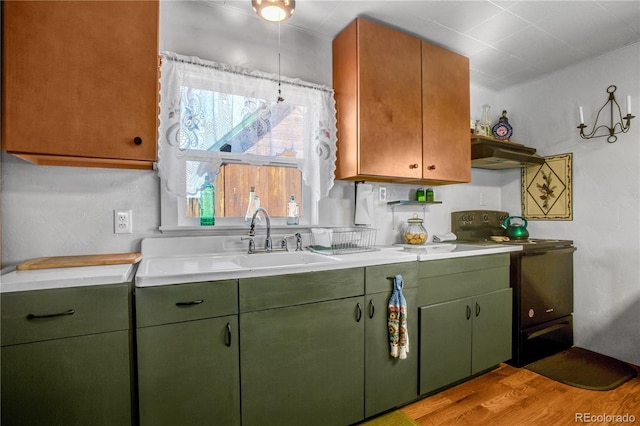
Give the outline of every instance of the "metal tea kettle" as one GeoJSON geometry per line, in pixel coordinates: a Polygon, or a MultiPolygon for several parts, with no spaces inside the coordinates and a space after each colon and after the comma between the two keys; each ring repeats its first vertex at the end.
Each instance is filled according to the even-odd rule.
{"type": "Polygon", "coordinates": [[[510,216],[505,219],[501,225],[502,228],[506,229],[506,236],[512,239],[519,240],[526,239],[530,236],[526,228],[528,223],[524,217],[516,216],[510,216]],[[517,224],[511,224],[510,221],[512,219],[519,219],[523,221],[523,225],[517,224]]]}

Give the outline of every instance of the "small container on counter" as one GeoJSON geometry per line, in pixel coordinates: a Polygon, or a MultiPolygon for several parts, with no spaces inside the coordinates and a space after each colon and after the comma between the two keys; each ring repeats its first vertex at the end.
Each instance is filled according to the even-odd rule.
{"type": "Polygon", "coordinates": [[[419,218],[417,214],[414,214],[413,217],[408,219],[403,232],[403,236],[405,243],[415,245],[425,244],[428,235],[426,230],[423,225],[423,219],[419,218]]]}

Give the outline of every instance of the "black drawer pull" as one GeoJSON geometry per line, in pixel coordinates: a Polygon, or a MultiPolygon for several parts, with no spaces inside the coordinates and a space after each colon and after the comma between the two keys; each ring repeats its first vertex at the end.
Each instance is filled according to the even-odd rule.
{"type": "Polygon", "coordinates": [[[362,308],[360,303],[358,301],[357,306],[357,310],[356,321],[359,323],[362,317],[362,308]]]}
{"type": "Polygon", "coordinates": [[[196,300],[187,302],[176,302],[176,306],[183,307],[187,307],[201,304],[205,301],[202,299],[198,299],[200,300],[196,300]]]}
{"type": "Polygon", "coordinates": [[[476,302],[475,309],[475,316],[478,317],[480,313],[481,307],[480,309],[480,305],[476,302]]]}
{"type": "Polygon", "coordinates": [[[29,320],[51,318],[63,316],[72,315],[76,312],[72,309],[66,310],[68,311],[58,313],[50,314],[39,315],[33,314],[28,314],[26,318],[29,320]]]}
{"type": "Polygon", "coordinates": [[[370,319],[374,317],[375,309],[374,303],[372,298],[369,303],[369,317],[370,319]]]}
{"type": "Polygon", "coordinates": [[[469,305],[467,305],[466,308],[466,318],[468,321],[471,317],[471,309],[469,305]]]}
{"type": "Polygon", "coordinates": [[[232,340],[231,332],[231,328],[229,323],[227,323],[226,326],[225,344],[228,348],[229,347],[231,346],[231,338],[232,340]]]}
{"type": "Polygon", "coordinates": [[[143,142],[141,137],[134,137],[134,144],[139,145],[143,144],[141,143],[143,142]]]}

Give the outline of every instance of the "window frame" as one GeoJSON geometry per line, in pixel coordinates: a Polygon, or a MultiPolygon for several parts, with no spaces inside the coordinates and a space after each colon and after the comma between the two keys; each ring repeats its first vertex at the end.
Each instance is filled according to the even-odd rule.
{"type": "Polygon", "coordinates": [[[158,140],[158,159],[157,168],[160,181],[160,232],[187,231],[214,232],[224,234],[224,230],[245,229],[244,217],[216,217],[215,226],[200,226],[198,217],[187,217],[187,185],[183,183],[186,176],[187,161],[210,162],[211,168],[208,173],[217,175],[219,169],[212,171],[219,164],[240,164],[297,168],[301,174],[301,199],[297,200],[300,204],[303,214],[300,218],[300,224],[294,226],[286,225],[286,216],[271,217],[272,227],[285,226],[289,228],[313,226],[319,224],[319,203],[333,185],[336,154],[335,102],[332,89],[322,86],[286,78],[265,73],[184,56],[171,52],[162,52],[163,66],[160,76],[165,76],[164,61],[173,62],[173,66],[166,69],[167,80],[161,79],[161,98],[158,140]],[[277,87],[281,83],[290,86],[290,90],[285,89],[284,95],[292,104],[304,106],[305,112],[302,133],[304,154],[302,158],[260,156],[249,153],[234,153],[221,151],[179,150],[175,142],[181,125],[182,100],[176,101],[176,91],[182,94],[183,86],[253,98],[262,98],[272,90],[267,87],[277,87]],[[210,76],[207,72],[215,72],[210,76]]]}

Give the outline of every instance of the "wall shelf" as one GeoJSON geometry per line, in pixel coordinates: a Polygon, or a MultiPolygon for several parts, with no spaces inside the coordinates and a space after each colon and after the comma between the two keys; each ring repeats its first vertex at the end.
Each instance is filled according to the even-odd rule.
{"type": "Polygon", "coordinates": [[[424,202],[420,201],[404,200],[395,200],[397,201],[393,201],[387,202],[387,205],[391,206],[393,209],[395,206],[402,205],[421,205],[423,206],[433,204],[442,204],[442,201],[434,201],[424,202]]]}
{"type": "Polygon", "coordinates": [[[403,200],[398,200],[394,201],[390,201],[386,204],[391,208],[392,214],[392,221],[394,231],[395,229],[395,208],[399,206],[421,206],[423,213],[422,218],[425,219],[425,208],[429,205],[433,205],[442,204],[442,201],[427,201],[403,200]]]}

